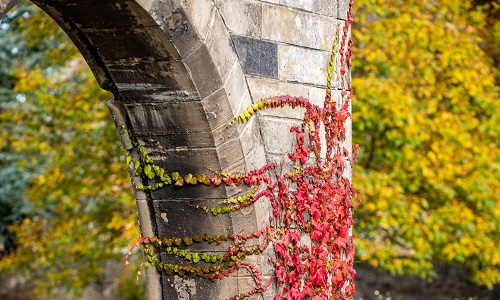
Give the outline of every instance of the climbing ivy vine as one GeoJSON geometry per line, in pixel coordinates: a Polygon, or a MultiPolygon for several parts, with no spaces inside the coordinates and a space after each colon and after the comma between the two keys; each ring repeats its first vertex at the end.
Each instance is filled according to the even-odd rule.
{"type": "MultiPolygon", "coordinates": [[[[229,122],[228,126],[248,121],[260,110],[287,106],[304,108],[305,112],[301,124],[290,128],[290,133],[295,136],[294,150],[287,157],[293,165],[292,171],[284,174],[278,173],[274,163],[267,164],[258,169],[242,174],[232,174],[225,172],[214,172],[210,174],[182,174],[168,171],[156,165],[132,134],[128,132],[132,145],[142,154],[138,161],[128,156],[127,163],[135,169],[135,174],[156,182],[150,185],[136,184],[138,189],[155,190],[170,185],[180,186],[202,184],[216,187],[223,185],[250,189],[245,195],[227,200],[216,207],[192,206],[214,216],[235,211],[259,201],[270,201],[272,211],[268,225],[253,232],[215,236],[207,234],[179,237],[141,237],[132,248],[142,246],[147,259],[146,266],[153,266],[162,272],[184,276],[196,276],[215,281],[229,276],[239,269],[247,269],[254,277],[255,289],[235,296],[230,299],[242,299],[265,291],[273,281],[277,281],[279,294],[273,299],[351,299],[355,292],[354,247],[351,231],[353,224],[352,213],[354,192],[346,171],[351,162],[355,160],[355,153],[343,146],[346,138],[346,122],[350,117],[349,109],[353,91],[347,77],[351,56],[352,42],[347,34],[352,20],[352,1],[350,1],[348,19],[335,38],[328,70],[326,96],[322,107],[313,104],[305,97],[278,96],[262,99],[251,105],[229,122]],[[270,259],[274,269],[274,276],[264,281],[258,267],[247,261],[247,257],[263,253],[268,247],[272,247],[275,255],[270,259]],[[221,255],[190,251],[190,247],[195,243],[220,243],[229,242],[228,250],[221,255]],[[340,102],[332,97],[331,81],[336,69],[335,64],[339,34],[341,39],[338,55],[340,59],[339,73],[342,89],[340,102]],[[160,252],[176,256],[186,264],[164,263],[159,256],[160,252]],[[258,243],[248,243],[253,239],[258,243]]],[[[133,252],[131,248],[126,258],[133,252]]]]}

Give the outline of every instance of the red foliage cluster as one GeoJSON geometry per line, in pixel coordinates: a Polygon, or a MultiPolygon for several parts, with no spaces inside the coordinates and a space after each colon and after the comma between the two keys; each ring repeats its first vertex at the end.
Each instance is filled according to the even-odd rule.
{"type": "Polygon", "coordinates": [[[352,187],[350,181],[344,175],[349,157],[349,151],[341,146],[346,137],[344,124],[349,116],[349,101],[346,97],[338,110],[336,102],[327,97],[323,108],[311,104],[307,99],[300,97],[280,96],[264,100],[265,106],[274,107],[287,105],[304,107],[306,111],[300,127],[293,127],[289,130],[295,134],[296,141],[293,152],[287,156],[293,162],[295,171],[284,175],[276,174],[274,179],[267,186],[266,196],[270,198],[273,210],[272,225],[269,225],[266,238],[274,248],[275,256],[272,260],[281,295],[274,299],[341,299],[348,298],[354,294],[354,248],[350,229],[353,225],[352,212],[352,187]],[[324,126],[326,142],[326,155],[321,157],[320,125],[324,126]]]}

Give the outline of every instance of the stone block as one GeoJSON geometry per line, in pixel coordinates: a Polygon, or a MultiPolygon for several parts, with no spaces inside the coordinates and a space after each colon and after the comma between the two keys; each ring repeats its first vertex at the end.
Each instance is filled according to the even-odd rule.
{"type": "Polygon", "coordinates": [[[248,121],[241,126],[240,127],[240,138],[242,149],[245,159],[245,167],[247,172],[260,168],[266,164],[265,155],[265,150],[262,141],[259,122],[257,118],[253,117],[248,121]]]}
{"type": "MultiPolygon", "coordinates": [[[[184,175],[190,173],[196,175],[201,173],[210,174],[210,170],[220,170],[219,158],[215,148],[197,148],[179,147],[179,148],[168,150],[158,149],[160,148],[152,149],[145,148],[146,151],[153,160],[155,164],[161,166],[168,172],[172,172],[176,171],[184,175]]],[[[236,160],[239,158],[234,158],[232,159],[236,160]]]]}
{"type": "Polygon", "coordinates": [[[253,37],[261,37],[262,17],[262,4],[260,3],[237,0],[217,0],[216,3],[227,27],[232,34],[253,37]]]}
{"type": "Polygon", "coordinates": [[[214,141],[214,146],[218,146],[231,140],[236,139],[237,139],[239,134],[238,130],[236,126],[229,126],[226,122],[225,126],[222,126],[212,131],[212,133],[214,141]]]}
{"type": "Polygon", "coordinates": [[[337,18],[343,20],[347,20],[347,17],[349,9],[349,4],[350,0],[338,0],[338,9],[337,18]]]}
{"type": "Polygon", "coordinates": [[[158,37],[165,35],[159,27],[146,27],[130,31],[129,29],[109,31],[87,32],[86,34],[89,40],[94,46],[102,60],[106,63],[114,63],[132,58],[147,58],[153,60],[170,60],[172,57],[167,48],[158,37]],[[111,46],[114,51],[108,51],[111,46]]]}
{"type": "MultiPolygon", "coordinates": [[[[231,220],[229,214],[220,214],[216,216],[206,212],[203,209],[194,207],[197,205],[203,207],[218,207],[223,198],[216,199],[190,200],[162,200],[154,201],[154,206],[157,225],[160,237],[182,237],[187,236],[202,235],[206,233],[210,235],[226,235],[232,233],[231,220]]],[[[221,245],[214,243],[194,243],[191,247],[196,250],[215,251],[226,251],[229,244],[221,245]]]]}
{"type": "MultiPolygon", "coordinates": [[[[325,98],[326,94],[326,88],[313,87],[309,87],[308,90],[308,98],[311,102],[312,103],[319,106],[319,107],[323,107],[324,105],[325,98]]],[[[325,81],[326,83],[326,79],[325,77],[325,81]]],[[[333,95],[333,90],[332,93],[333,95]]]]}
{"type": "Polygon", "coordinates": [[[204,109],[207,120],[209,125],[212,130],[216,130],[222,127],[226,127],[227,123],[235,116],[232,109],[225,89],[222,88],[220,89],[201,101],[204,109]]]}
{"type": "Polygon", "coordinates": [[[204,132],[167,132],[163,134],[158,134],[152,135],[151,133],[137,132],[133,130],[134,135],[140,143],[140,145],[149,151],[156,151],[152,153],[157,153],[169,150],[170,149],[182,149],[190,147],[195,148],[201,148],[214,147],[214,142],[210,131],[204,132]]]}
{"type": "Polygon", "coordinates": [[[247,76],[247,82],[252,96],[253,102],[257,102],[258,100],[269,97],[282,95],[299,96],[307,97],[308,93],[308,86],[302,85],[297,83],[293,83],[280,81],[274,79],[266,78],[262,78],[250,76],[247,76]]]}
{"type": "Polygon", "coordinates": [[[234,170],[234,167],[241,164],[243,160],[243,153],[240,141],[239,139],[234,139],[226,142],[222,144],[217,147],[217,151],[219,158],[220,165],[223,170],[234,170]]]}
{"type": "Polygon", "coordinates": [[[177,101],[175,102],[143,103],[129,103],[125,104],[126,109],[134,132],[141,134],[160,135],[171,133],[199,133],[210,132],[210,128],[206,119],[205,112],[200,101],[177,101]]]}
{"type": "Polygon", "coordinates": [[[190,20],[185,11],[181,8],[173,6],[169,1],[159,1],[157,6],[152,13],[156,20],[160,21],[160,26],[167,34],[177,49],[182,58],[186,57],[189,55],[202,44],[202,40],[190,20]]]}
{"type": "Polygon", "coordinates": [[[250,233],[258,229],[255,217],[255,211],[253,205],[248,207],[244,208],[231,213],[230,215],[233,232],[236,234],[243,233],[250,233]]]}
{"type": "Polygon", "coordinates": [[[294,121],[290,119],[285,119],[273,117],[261,116],[263,117],[259,117],[259,122],[261,127],[261,131],[262,137],[264,143],[266,154],[275,154],[279,155],[284,154],[287,160],[286,154],[290,153],[293,148],[294,139],[294,135],[290,131],[291,126],[297,126],[301,123],[298,121],[294,121]]]}
{"type": "Polygon", "coordinates": [[[252,104],[251,97],[243,71],[242,67],[239,62],[235,62],[230,71],[228,78],[224,84],[224,88],[232,110],[233,117],[240,114],[242,112],[250,105],[252,104]]]}
{"type": "Polygon", "coordinates": [[[157,26],[156,22],[136,3],[132,1],[128,2],[115,3],[107,1],[103,2],[81,3],[77,5],[68,5],[64,7],[64,15],[72,21],[76,26],[84,31],[90,29],[95,31],[97,29],[122,29],[131,28],[139,26],[157,26]],[[111,14],[114,18],[108,18],[111,14]]]}
{"type": "MultiPolygon", "coordinates": [[[[175,275],[165,276],[162,277],[163,295],[163,300],[177,299],[188,300],[225,299],[229,299],[241,293],[246,293],[255,288],[254,279],[250,276],[239,278],[233,276],[212,282],[207,279],[196,277],[195,278],[186,276],[182,277],[175,275]]],[[[254,300],[262,299],[272,299],[274,295],[273,293],[267,293],[266,298],[262,295],[258,294],[248,298],[254,300]],[[272,296],[267,297],[268,294],[272,296]]],[[[263,278],[265,281],[267,278],[263,278]]]]}
{"type": "Polygon", "coordinates": [[[202,45],[183,60],[187,67],[198,93],[202,99],[207,97],[216,91],[220,89],[223,83],[212,58],[206,46],[202,45]]]}
{"type": "MultiPolygon", "coordinates": [[[[284,95],[308,97],[308,87],[304,85],[293,83],[283,82],[267,78],[247,77],[247,82],[253,98],[253,102],[256,102],[261,99],[274,96],[284,95]]],[[[283,107],[259,110],[258,115],[264,115],[298,119],[303,119],[304,109],[298,108],[292,108],[288,106],[283,107]]]]}
{"type": "Polygon", "coordinates": [[[210,54],[221,79],[224,83],[231,69],[237,60],[237,56],[229,33],[220,14],[215,14],[211,20],[209,26],[209,31],[205,41],[210,54]]]}
{"type": "Polygon", "coordinates": [[[266,20],[266,26],[263,26],[262,38],[266,39],[320,50],[329,50],[333,41],[336,22],[334,18],[328,17],[296,10],[281,6],[269,5],[263,5],[263,19],[266,20]]]}
{"type": "Polygon", "coordinates": [[[292,7],[307,11],[329,16],[336,17],[337,13],[337,1],[333,0],[280,0],[280,4],[290,7],[292,7]]]}
{"type": "Polygon", "coordinates": [[[172,60],[160,61],[140,60],[136,59],[125,62],[109,64],[108,67],[109,72],[118,88],[126,89],[133,82],[134,88],[141,87],[147,88],[152,87],[160,87],[166,90],[176,91],[182,88],[188,88],[193,89],[192,83],[187,73],[183,64],[179,61],[172,60]]]}
{"type": "Polygon", "coordinates": [[[190,0],[188,1],[182,1],[181,3],[187,15],[189,15],[192,25],[196,30],[199,36],[200,40],[205,40],[207,33],[210,28],[209,24],[211,19],[214,17],[215,7],[212,0],[190,0]]]}
{"type": "Polygon", "coordinates": [[[266,77],[270,77],[277,78],[278,74],[278,48],[277,44],[270,42],[242,36],[233,35],[233,41],[239,58],[245,74],[249,74],[260,75],[266,77]]]}
{"type": "Polygon", "coordinates": [[[279,68],[279,78],[288,81],[324,86],[326,82],[327,70],[330,58],[330,52],[317,50],[287,45],[279,45],[278,49],[280,53],[279,68]]]}

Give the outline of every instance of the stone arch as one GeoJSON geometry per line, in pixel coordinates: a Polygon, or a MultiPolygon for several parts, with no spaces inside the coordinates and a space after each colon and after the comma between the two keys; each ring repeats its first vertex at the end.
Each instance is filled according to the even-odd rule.
{"type": "MultiPolygon", "coordinates": [[[[323,102],[324,84],[331,46],[337,27],[346,21],[349,0],[272,1],[248,0],[32,0],[59,24],[71,38],[86,60],[102,88],[111,91],[115,98],[109,104],[119,132],[122,125],[130,130],[155,162],[169,171],[194,174],[211,170],[222,170],[230,172],[247,172],[272,161],[280,163],[292,144],[288,129],[301,118],[302,114],[285,109],[275,112],[267,112],[245,124],[227,127],[228,120],[262,97],[284,94],[303,96],[323,102]]],[[[214,202],[236,195],[239,191],[229,188],[197,187],[169,188],[148,192],[134,188],[143,236],[182,236],[202,233],[219,234],[248,232],[261,227],[268,221],[269,208],[260,201],[253,208],[214,219],[199,211],[187,209],[187,204],[214,202]]],[[[237,278],[228,278],[214,283],[163,275],[150,267],[147,271],[148,299],[222,299],[251,290],[251,276],[239,273],[237,278]]],[[[265,254],[257,262],[266,277],[272,274],[265,254]]],[[[334,95],[340,97],[340,82],[335,75],[334,95]]],[[[134,183],[141,183],[142,179],[130,172],[134,183]]],[[[125,148],[129,148],[125,134],[122,140],[125,148]]],[[[213,246],[203,250],[220,251],[213,246]]],[[[264,298],[271,298],[272,290],[264,298]]]]}
{"type": "MultiPolygon", "coordinates": [[[[209,0],[187,1],[56,1],[33,1],[55,20],[67,33],[85,58],[102,88],[111,91],[115,97],[110,106],[117,127],[124,126],[131,131],[156,164],[170,171],[198,174],[210,170],[244,172],[265,164],[264,152],[256,121],[240,126],[226,126],[236,112],[251,104],[251,97],[231,37],[214,3],[209,0]]],[[[199,210],[188,210],[186,205],[220,201],[236,194],[236,189],[198,187],[169,188],[152,191],[134,190],[143,236],[191,236],[198,233],[226,234],[257,229],[262,223],[254,210],[244,212],[239,216],[221,216],[214,219],[199,210]]],[[[150,267],[147,280],[149,299],[215,299],[248,290],[252,278],[244,275],[232,282],[221,281],[214,284],[160,274],[150,267]]],[[[131,172],[134,183],[139,185],[142,180],[131,172]]]]}

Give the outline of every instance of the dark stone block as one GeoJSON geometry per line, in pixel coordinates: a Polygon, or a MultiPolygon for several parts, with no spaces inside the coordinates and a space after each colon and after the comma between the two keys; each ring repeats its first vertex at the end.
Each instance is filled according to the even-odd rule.
{"type": "Polygon", "coordinates": [[[189,173],[197,175],[201,173],[209,174],[213,172],[209,171],[219,169],[219,161],[217,153],[214,148],[184,148],[167,151],[163,149],[149,149],[145,149],[149,154],[150,156],[157,165],[163,167],[166,171],[171,172],[176,171],[184,175],[189,173]]]}
{"type": "Polygon", "coordinates": [[[139,30],[127,30],[88,32],[86,34],[90,42],[95,48],[105,63],[112,63],[116,64],[123,60],[127,60],[131,58],[145,58],[157,60],[168,60],[172,58],[162,39],[157,38],[165,35],[159,27],[146,27],[139,30]]]}
{"type": "Polygon", "coordinates": [[[277,44],[247,37],[234,35],[232,38],[238,55],[245,73],[259,75],[267,77],[278,78],[278,57],[277,44]]]}
{"type": "MultiPolygon", "coordinates": [[[[187,185],[180,187],[174,185],[163,187],[154,191],[150,192],[152,200],[177,199],[181,198],[190,199],[194,199],[202,197],[206,199],[218,199],[226,197],[226,190],[225,186],[213,187],[215,186],[207,186],[202,184],[194,186],[191,185],[187,185]]],[[[183,175],[188,174],[179,172],[183,175]]]]}
{"type": "Polygon", "coordinates": [[[113,78],[113,80],[120,88],[120,84],[129,85],[142,85],[146,87],[150,85],[159,86],[169,90],[175,91],[181,89],[181,87],[174,76],[172,70],[175,68],[171,65],[178,63],[171,61],[140,61],[140,62],[128,64],[129,63],[113,64],[108,65],[109,72],[113,78]]]}
{"type": "Polygon", "coordinates": [[[134,131],[134,134],[137,138],[146,149],[153,149],[162,150],[166,149],[187,148],[189,147],[194,148],[193,144],[194,145],[199,148],[213,147],[213,140],[210,132],[200,132],[194,133],[178,132],[174,132],[166,133],[162,135],[151,135],[139,133],[134,131]]]}
{"type": "Polygon", "coordinates": [[[87,3],[83,2],[73,3],[64,1],[64,2],[54,4],[60,11],[81,29],[85,30],[89,29],[94,30],[98,28],[114,29],[115,28],[126,28],[128,29],[139,26],[153,26],[157,25],[153,19],[148,15],[146,11],[135,2],[130,1],[121,3],[112,1],[97,2],[87,3]]]}
{"type": "MultiPolygon", "coordinates": [[[[214,217],[211,213],[207,213],[202,209],[192,207],[197,205],[211,207],[218,206],[223,198],[216,198],[218,199],[163,201],[154,201],[154,205],[156,220],[160,237],[181,237],[208,234],[212,236],[217,235],[226,235],[232,233],[232,228],[229,214],[221,214],[214,217]]],[[[225,252],[228,248],[228,243],[217,245],[217,243],[194,243],[191,247],[192,249],[210,251],[225,252]]],[[[211,187],[213,190],[218,188],[211,187]]]]}
{"type": "Polygon", "coordinates": [[[125,104],[153,103],[174,102],[181,101],[199,101],[199,98],[195,89],[193,85],[190,89],[171,90],[169,87],[151,86],[147,88],[133,89],[134,88],[126,89],[121,89],[117,97],[125,104]]]}
{"type": "Polygon", "coordinates": [[[202,300],[213,299],[227,299],[238,294],[238,284],[236,278],[227,278],[213,282],[207,279],[198,277],[182,277],[174,275],[166,276],[168,275],[162,275],[163,300],[182,299],[202,300]]]}
{"type": "MultiPolygon", "coordinates": [[[[152,103],[130,104],[125,104],[129,118],[132,124],[133,131],[139,134],[163,135],[170,133],[203,133],[211,131],[207,121],[204,109],[199,101],[177,101],[175,102],[152,103]]],[[[190,146],[196,147],[196,143],[190,146]]]]}

